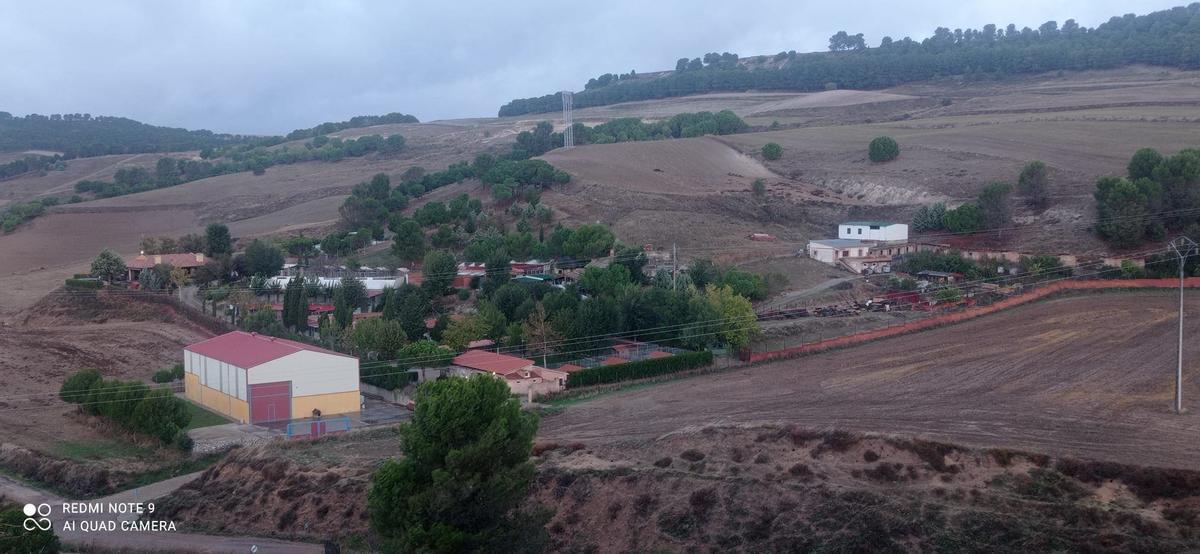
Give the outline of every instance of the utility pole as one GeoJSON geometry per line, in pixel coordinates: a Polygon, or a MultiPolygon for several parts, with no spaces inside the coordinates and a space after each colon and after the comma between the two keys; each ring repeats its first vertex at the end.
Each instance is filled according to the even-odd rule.
{"type": "Polygon", "coordinates": [[[1184,290],[1185,268],[1187,257],[1197,253],[1198,247],[1197,243],[1185,236],[1180,236],[1168,244],[1178,258],[1179,264],[1179,301],[1178,324],[1178,348],[1175,397],[1175,410],[1177,414],[1183,412],[1182,401],[1183,359],[1183,328],[1184,306],[1184,290]]]}

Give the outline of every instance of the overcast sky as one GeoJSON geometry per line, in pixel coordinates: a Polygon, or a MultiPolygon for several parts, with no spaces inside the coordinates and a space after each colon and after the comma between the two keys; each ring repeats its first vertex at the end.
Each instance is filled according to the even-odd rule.
{"type": "Polygon", "coordinates": [[[423,120],[495,116],[500,105],[513,98],[540,95],[562,89],[580,89],[586,80],[601,73],[671,69],[678,57],[696,57],[710,51],[731,51],[743,56],[826,49],[828,37],[839,30],[863,34],[873,47],[882,36],[924,38],[936,27],[978,28],[987,23],[1036,27],[1044,21],[1074,19],[1089,28],[1128,11],[1140,14],[1183,4],[1189,0],[903,0],[865,1],[753,0],[710,2],[690,0],[605,0],[597,2],[527,1],[343,1],[253,0],[163,2],[110,0],[69,2],[0,0],[0,110],[18,114],[83,113],[124,116],[155,124],[247,133],[278,133],[362,114],[411,113],[423,120]]]}

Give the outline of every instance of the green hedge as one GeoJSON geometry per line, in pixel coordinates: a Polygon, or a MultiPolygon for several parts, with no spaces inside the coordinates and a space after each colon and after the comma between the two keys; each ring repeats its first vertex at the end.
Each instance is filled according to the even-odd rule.
{"type": "Polygon", "coordinates": [[[184,371],[183,364],[176,363],[173,367],[155,372],[152,377],[152,381],[156,383],[169,383],[178,380],[182,380],[184,377],[184,371]]]}
{"type": "Polygon", "coordinates": [[[652,377],[679,372],[712,364],[713,358],[711,351],[704,351],[679,354],[664,358],[650,359],[585,369],[569,374],[567,382],[568,387],[575,387],[608,383],[652,377]]]}
{"type": "Polygon", "coordinates": [[[99,289],[103,287],[103,282],[97,279],[91,278],[69,278],[64,281],[68,288],[87,289],[99,289]]]}
{"type": "Polygon", "coordinates": [[[185,401],[176,397],[167,389],[152,389],[143,382],[114,379],[105,380],[97,370],[82,370],[66,379],[60,389],[59,397],[68,402],[80,404],[82,410],[90,414],[104,417],[129,430],[157,437],[164,443],[183,446],[188,443],[184,429],[190,421],[191,415],[185,401]]]}

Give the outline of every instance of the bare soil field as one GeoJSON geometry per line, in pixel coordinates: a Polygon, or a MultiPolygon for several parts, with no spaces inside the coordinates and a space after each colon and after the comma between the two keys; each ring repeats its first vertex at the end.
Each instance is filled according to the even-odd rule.
{"type": "MultiPolygon", "coordinates": [[[[1093,459],[1171,467],[1192,467],[1200,448],[1192,438],[1200,422],[1195,405],[1200,386],[1195,378],[1200,350],[1192,340],[1185,347],[1185,402],[1193,409],[1182,415],[1171,414],[1175,341],[1175,297],[1168,293],[1140,292],[1066,297],[1045,301],[941,329],[893,338],[853,348],[619,392],[571,406],[543,421],[542,437],[559,442],[582,441],[591,445],[649,440],[686,429],[715,424],[788,424],[918,436],[977,446],[1013,448],[1093,459]]],[[[1200,321],[1187,321],[1187,334],[1200,332],[1200,321]]],[[[1188,297],[1188,310],[1200,309],[1200,297],[1188,297]]]]}
{"type": "MultiPolygon", "coordinates": [[[[27,201],[40,196],[51,195],[68,196],[74,193],[74,184],[82,180],[111,180],[121,166],[142,166],[152,169],[159,158],[168,154],[136,154],[134,155],[114,155],[68,160],[63,171],[47,171],[42,174],[33,174],[0,181],[0,208],[7,204],[27,201]]],[[[4,159],[0,157],[0,164],[4,159]]]]}
{"type": "Polygon", "coordinates": [[[750,182],[757,178],[770,179],[776,177],[759,162],[711,138],[703,138],[579,146],[573,149],[552,151],[541,157],[548,162],[570,173],[573,180],[581,184],[600,183],[610,184],[634,191],[694,195],[700,195],[739,190],[744,191],[749,189],[750,182]]]}
{"type": "Polygon", "coordinates": [[[81,493],[97,493],[119,483],[117,474],[150,469],[182,459],[178,450],[162,449],[152,442],[130,442],[126,434],[97,419],[77,414],[77,408],[60,400],[57,395],[64,378],[83,368],[98,368],[106,377],[147,380],[155,371],[169,367],[180,360],[183,346],[212,336],[210,332],[186,319],[165,304],[135,302],[118,295],[73,294],[61,290],[50,295],[12,324],[0,326],[0,371],[5,377],[5,390],[0,396],[0,467],[81,493]]]}
{"type": "MultiPolygon", "coordinates": [[[[535,483],[527,502],[552,509],[549,552],[731,551],[764,552],[828,551],[857,552],[945,551],[970,552],[1087,551],[1173,551],[1195,549],[1200,473],[1104,464],[1003,450],[982,450],[897,436],[821,431],[793,426],[725,426],[705,427],[672,434],[637,445],[541,443],[534,445],[535,483]]],[[[380,542],[370,529],[364,508],[373,470],[382,459],[399,455],[397,435],[389,429],[320,440],[269,444],[238,450],[200,477],[158,502],[163,514],[194,530],[334,541],[356,550],[378,550],[380,542]],[[266,506],[276,517],[258,517],[266,506]]]]}

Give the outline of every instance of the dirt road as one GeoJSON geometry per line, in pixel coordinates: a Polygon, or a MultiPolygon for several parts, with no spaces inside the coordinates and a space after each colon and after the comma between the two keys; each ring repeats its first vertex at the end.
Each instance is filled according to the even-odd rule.
{"type": "MultiPolygon", "coordinates": [[[[249,537],[219,536],[163,531],[122,531],[119,526],[121,521],[134,521],[136,517],[127,515],[89,514],[65,514],[63,507],[66,500],[50,493],[28,487],[5,476],[0,476],[0,495],[18,503],[47,504],[51,507],[50,518],[54,529],[64,544],[72,546],[120,550],[175,552],[229,553],[319,553],[324,552],[322,545],[249,537]],[[85,521],[115,521],[119,527],[114,531],[80,531],[80,523],[85,521]],[[75,527],[74,531],[63,530],[68,523],[75,527]]],[[[166,495],[198,477],[202,472],[197,472],[86,502],[90,505],[107,505],[111,503],[149,502],[166,495]]]]}
{"type": "MultiPolygon", "coordinates": [[[[1200,342],[1185,343],[1185,404],[1191,410],[1183,415],[1171,414],[1175,361],[1176,297],[1167,291],[1087,295],[1045,301],[949,327],[875,342],[859,347],[620,392],[576,405],[543,420],[542,435],[549,440],[606,443],[646,440],[686,428],[716,424],[795,423],[813,427],[914,435],[980,446],[1016,448],[1061,455],[1161,466],[1194,467],[1200,448],[1194,437],[1200,428],[1200,342]]],[[[1200,332],[1200,318],[1185,321],[1188,337],[1200,332]]],[[[1200,294],[1190,293],[1188,310],[1200,310],[1200,294]]]]}

